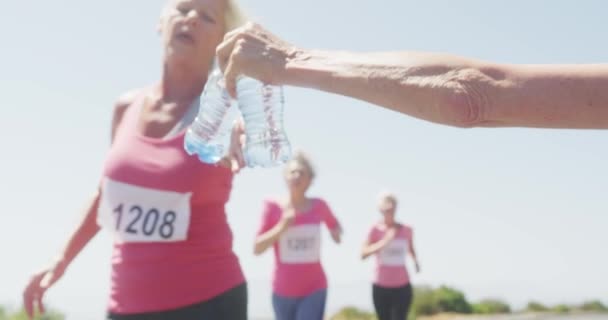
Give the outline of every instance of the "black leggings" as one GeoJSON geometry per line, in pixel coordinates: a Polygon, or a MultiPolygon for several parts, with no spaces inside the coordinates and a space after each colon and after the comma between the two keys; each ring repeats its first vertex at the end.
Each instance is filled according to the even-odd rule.
{"type": "Polygon", "coordinates": [[[400,287],[391,288],[378,286],[374,284],[373,287],[373,300],[378,320],[405,320],[408,314],[411,304],[413,296],[412,288],[410,284],[400,287]]]}
{"type": "Polygon", "coordinates": [[[109,313],[107,319],[110,320],[208,320],[247,320],[247,288],[246,284],[242,284],[219,295],[209,300],[181,308],[170,310],[156,312],[122,315],[109,313]]]}

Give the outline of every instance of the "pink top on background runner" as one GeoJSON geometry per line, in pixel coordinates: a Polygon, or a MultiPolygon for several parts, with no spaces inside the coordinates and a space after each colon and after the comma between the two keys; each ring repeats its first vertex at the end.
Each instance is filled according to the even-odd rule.
{"type": "MultiPolygon", "coordinates": [[[[320,259],[320,244],[321,222],[331,230],[340,226],[337,220],[326,203],[320,199],[312,199],[312,206],[307,212],[298,212],[293,223],[273,246],[275,258],[275,265],[273,275],[273,292],[278,295],[288,297],[303,297],[322,289],[327,288],[327,280],[320,259]]],[[[268,200],[264,204],[262,222],[257,235],[261,235],[269,230],[279,222],[282,216],[282,208],[276,201],[268,200]]]]}
{"type": "MultiPolygon", "coordinates": [[[[184,131],[172,137],[160,139],[143,136],[137,129],[142,102],[140,98],[128,108],[121,122],[106,160],[103,173],[103,181],[111,181],[116,185],[124,185],[127,190],[143,190],[144,194],[151,192],[184,194],[186,200],[184,206],[189,207],[190,215],[184,233],[185,239],[171,242],[131,242],[115,241],[113,250],[109,310],[114,313],[124,314],[160,311],[182,307],[207,300],[243,283],[244,277],[237,258],[232,249],[232,233],[226,220],[225,205],[229,198],[232,184],[232,174],[229,169],[203,164],[195,157],[188,156],[184,150],[184,131]]],[[[143,237],[142,233],[168,236],[174,233],[173,217],[166,212],[145,207],[145,203],[157,201],[156,197],[142,197],[141,206],[131,204],[129,211],[125,204],[121,223],[135,235],[143,237]],[[144,213],[140,219],[134,215],[144,213]]],[[[115,207],[114,213],[124,208],[115,207]]]]}
{"type": "MultiPolygon", "coordinates": [[[[412,242],[413,231],[411,227],[402,224],[394,239],[382,250],[375,254],[376,265],[375,270],[374,284],[384,287],[398,287],[406,285],[410,282],[409,274],[406,268],[405,258],[409,252],[409,247],[412,242]]],[[[372,244],[382,240],[387,230],[385,223],[377,223],[370,231],[368,237],[368,243],[372,244]]]]}

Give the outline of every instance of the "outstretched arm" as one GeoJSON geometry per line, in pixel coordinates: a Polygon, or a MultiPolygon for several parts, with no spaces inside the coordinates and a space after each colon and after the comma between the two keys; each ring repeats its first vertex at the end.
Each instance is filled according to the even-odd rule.
{"type": "Polygon", "coordinates": [[[281,84],[307,87],[360,99],[401,113],[432,122],[460,127],[490,127],[495,126],[561,128],[608,128],[608,64],[586,65],[515,65],[499,64],[445,54],[422,52],[390,52],[362,53],[307,50],[295,47],[280,39],[258,25],[249,24],[227,34],[217,51],[220,64],[224,69],[228,89],[236,96],[235,81],[238,75],[247,75],[272,84],[281,84]]]}

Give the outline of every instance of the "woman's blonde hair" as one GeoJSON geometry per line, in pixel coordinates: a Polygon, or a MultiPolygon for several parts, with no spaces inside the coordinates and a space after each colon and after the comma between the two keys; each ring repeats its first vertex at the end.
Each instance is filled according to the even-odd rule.
{"type": "MultiPolygon", "coordinates": [[[[225,29],[225,33],[226,33],[243,25],[248,21],[246,15],[236,0],[225,0],[226,2],[225,10],[224,15],[225,29]]],[[[164,17],[172,8],[174,0],[167,0],[161,12],[161,17],[164,17]]]]}
{"type": "Polygon", "coordinates": [[[237,0],[226,0],[226,9],[224,14],[225,28],[226,33],[243,25],[247,22],[247,18],[245,13],[237,2],[237,0]]]}
{"type": "Polygon", "coordinates": [[[306,168],[311,178],[315,178],[316,172],[314,166],[313,166],[311,161],[307,154],[301,151],[295,151],[292,156],[292,158],[287,162],[296,162],[306,168]]]}
{"type": "Polygon", "coordinates": [[[379,193],[377,199],[379,204],[380,204],[386,201],[390,201],[392,204],[396,206],[397,204],[397,198],[395,194],[389,191],[385,190],[379,193]]]}

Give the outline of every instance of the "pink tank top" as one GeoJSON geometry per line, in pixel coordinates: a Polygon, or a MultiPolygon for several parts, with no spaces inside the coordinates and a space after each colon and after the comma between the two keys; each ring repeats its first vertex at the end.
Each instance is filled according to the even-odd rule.
{"type": "MultiPolygon", "coordinates": [[[[384,248],[375,254],[376,266],[375,271],[374,284],[384,287],[399,287],[408,284],[410,280],[408,272],[406,268],[406,257],[409,251],[409,247],[412,241],[413,230],[410,226],[402,225],[394,239],[384,248]]],[[[382,223],[378,223],[371,230],[368,236],[368,243],[374,243],[381,240],[387,231],[386,226],[382,223]]]]}
{"type": "MultiPolygon", "coordinates": [[[[326,203],[320,199],[313,199],[312,207],[306,212],[298,212],[294,222],[273,246],[275,258],[275,264],[273,276],[273,293],[287,297],[302,297],[313,293],[318,290],[327,288],[327,280],[320,259],[321,224],[325,224],[330,231],[339,226],[338,222],[326,203]]],[[[262,217],[262,222],[257,234],[263,234],[272,228],[281,220],[282,210],[277,201],[267,200],[264,205],[264,211],[262,217]]]]}
{"type": "Polygon", "coordinates": [[[102,185],[102,198],[98,212],[99,223],[114,234],[115,239],[112,259],[111,286],[109,301],[109,310],[114,313],[123,314],[151,312],[178,308],[207,300],[243,283],[244,277],[237,258],[232,249],[232,233],[226,220],[225,207],[231,191],[232,175],[229,169],[202,164],[196,157],[189,157],[183,150],[184,131],[172,137],[161,139],[145,137],[136,130],[142,104],[140,98],[135,103],[128,107],[119,127],[105,163],[102,185]]]}

